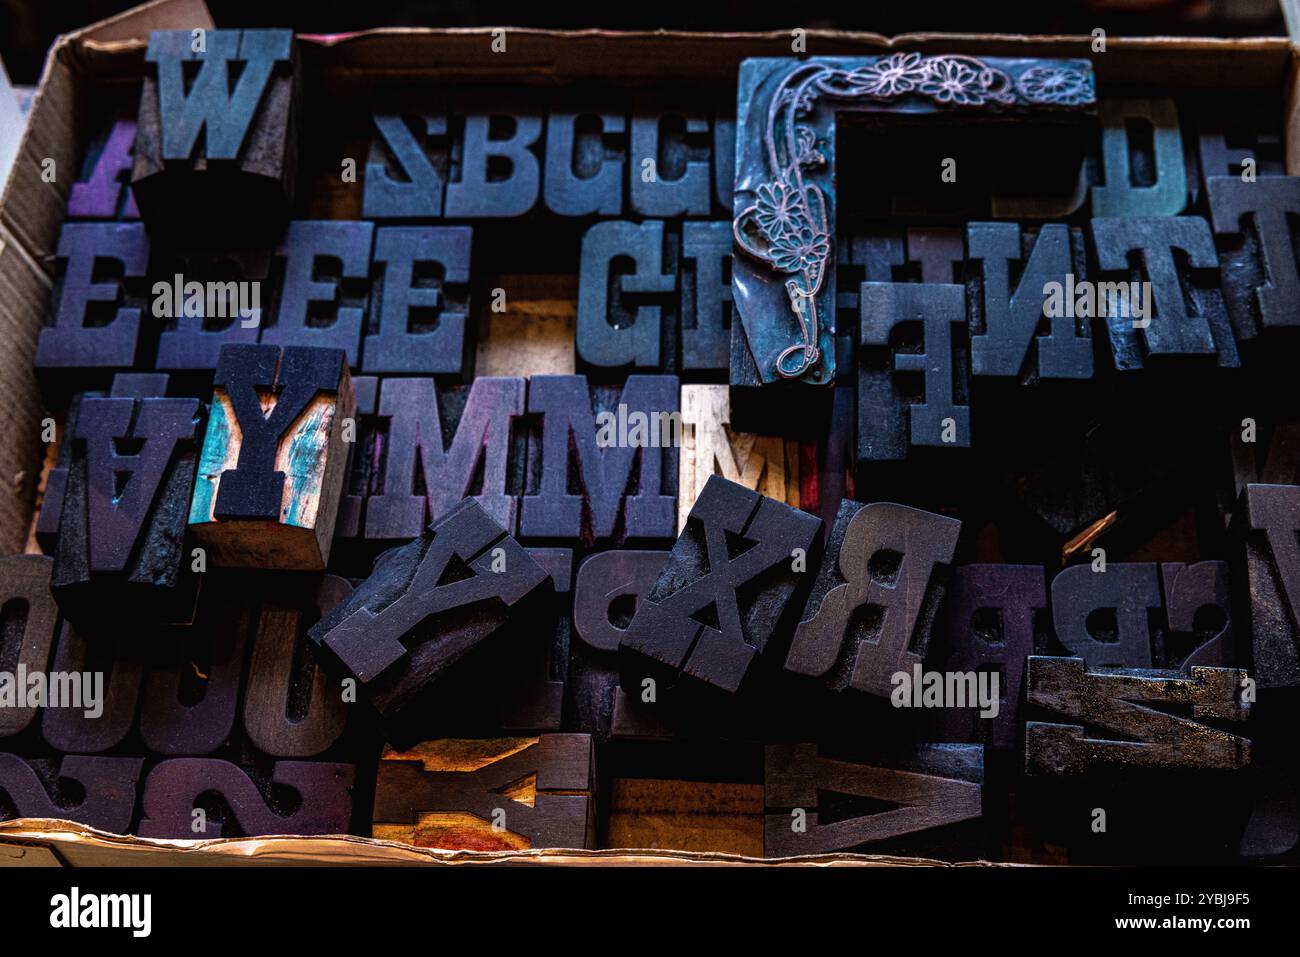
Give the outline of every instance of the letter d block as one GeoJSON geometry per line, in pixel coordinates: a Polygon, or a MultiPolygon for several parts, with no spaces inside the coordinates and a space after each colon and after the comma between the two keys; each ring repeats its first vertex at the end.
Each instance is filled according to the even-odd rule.
{"type": "Polygon", "coordinates": [[[355,417],[355,397],[343,349],[234,344],[222,348],[217,366],[209,425],[201,455],[188,522],[198,544],[206,550],[208,562],[216,566],[321,571],[327,563],[346,467],[345,422],[355,417]]]}

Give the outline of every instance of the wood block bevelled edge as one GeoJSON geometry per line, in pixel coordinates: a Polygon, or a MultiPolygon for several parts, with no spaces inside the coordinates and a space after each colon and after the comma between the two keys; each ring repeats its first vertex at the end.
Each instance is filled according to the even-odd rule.
{"type": "Polygon", "coordinates": [[[372,837],[423,848],[483,852],[518,851],[565,847],[592,849],[596,843],[596,780],[594,743],[588,734],[550,733],[537,736],[432,739],[401,750],[387,744],[380,759],[376,783],[372,837]]]}
{"type": "MultiPolygon", "coordinates": [[[[242,433],[225,389],[218,387],[214,390],[208,427],[204,440],[190,513],[189,529],[213,566],[318,571],[327,567],[337,514],[346,476],[347,452],[343,438],[344,421],[356,415],[356,400],[350,372],[344,363],[337,392],[317,394],[279,441],[274,467],[286,474],[279,522],[252,520],[218,520],[213,515],[222,473],[237,461],[242,433]],[[309,457],[309,470],[298,454],[310,435],[316,436],[319,450],[309,457]]],[[[262,394],[264,413],[275,407],[274,395],[262,394]]]]}

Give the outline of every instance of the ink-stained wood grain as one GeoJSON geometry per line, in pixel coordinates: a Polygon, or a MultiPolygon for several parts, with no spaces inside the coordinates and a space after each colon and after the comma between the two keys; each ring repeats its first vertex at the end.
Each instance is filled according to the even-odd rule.
{"type": "Polygon", "coordinates": [[[896,839],[926,840],[927,832],[979,818],[982,814],[982,793],[984,776],[983,749],[978,745],[924,745],[910,753],[863,763],[838,759],[823,755],[815,743],[768,745],[765,757],[764,792],[768,814],[765,821],[765,853],[771,857],[853,850],[896,839]],[[860,803],[836,803],[834,797],[866,799],[860,803]]]}
{"type": "Polygon", "coordinates": [[[473,297],[479,304],[476,376],[529,376],[533,374],[572,375],[575,371],[575,350],[578,286],[576,273],[571,275],[534,275],[520,274],[489,276],[483,281],[480,292],[473,297]],[[494,289],[504,290],[504,311],[496,312],[493,307],[494,289]]]}
{"type": "Polygon", "coordinates": [[[731,428],[730,402],[727,385],[682,385],[681,391],[682,445],[679,460],[678,511],[678,533],[682,530],[693,505],[710,477],[716,474],[761,494],[797,508],[800,504],[799,446],[796,440],[736,431],[731,428]]]}
{"type": "MultiPolygon", "coordinates": [[[[348,459],[343,437],[343,421],[355,416],[355,396],[347,366],[342,366],[335,392],[317,392],[278,439],[274,459],[261,467],[285,474],[278,520],[246,518],[219,518],[216,513],[222,478],[238,464],[244,435],[228,389],[219,386],[214,390],[207,432],[204,440],[189,518],[190,527],[211,565],[288,570],[321,570],[327,564],[348,459]]],[[[282,394],[259,386],[258,397],[263,415],[270,417],[282,394]]]]}
{"type": "Polygon", "coordinates": [[[594,847],[594,753],[590,736],[577,734],[547,734],[537,737],[429,740],[402,751],[386,746],[378,767],[372,837],[420,846],[456,850],[504,850],[535,847],[594,847]]]}
{"type": "Polygon", "coordinates": [[[763,788],[761,784],[627,778],[612,781],[606,845],[613,848],[641,848],[728,853],[756,857],[762,856],[764,819],[763,788]]]}
{"type": "Polygon", "coordinates": [[[1247,672],[1230,668],[1193,667],[1190,675],[1158,669],[1093,669],[1080,659],[1031,656],[1027,659],[1027,703],[1054,713],[1051,721],[1027,721],[1025,744],[1025,770],[1028,775],[1078,776],[1099,767],[1219,770],[1238,770],[1250,764],[1251,741],[1217,726],[1248,719],[1251,705],[1240,697],[1247,672]],[[1178,706],[1191,713],[1189,717],[1156,709],[1178,706]]]}

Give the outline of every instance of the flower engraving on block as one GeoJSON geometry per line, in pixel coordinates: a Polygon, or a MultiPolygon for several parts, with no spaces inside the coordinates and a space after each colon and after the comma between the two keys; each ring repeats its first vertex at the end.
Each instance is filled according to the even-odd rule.
{"type": "Polygon", "coordinates": [[[850,80],[867,95],[888,98],[914,91],[926,76],[928,70],[919,53],[896,53],[876,63],[854,72],[850,80]]]}
{"type": "Polygon", "coordinates": [[[1066,105],[1078,105],[1092,102],[1095,96],[1087,75],[1080,71],[1066,68],[1049,66],[1035,66],[1027,70],[1018,78],[1017,89],[1028,100],[1038,103],[1052,103],[1066,105]]]}
{"type": "Polygon", "coordinates": [[[754,214],[756,222],[770,243],[775,243],[787,235],[798,231],[806,219],[801,195],[786,182],[779,180],[769,184],[763,184],[758,187],[754,214]]]}
{"type": "Polygon", "coordinates": [[[805,221],[796,233],[787,235],[771,245],[770,249],[773,265],[781,271],[792,273],[815,273],[830,256],[830,242],[827,234],[813,228],[811,224],[805,221]]]}
{"type": "Polygon", "coordinates": [[[978,105],[985,101],[986,95],[979,71],[955,59],[940,58],[929,62],[929,74],[919,85],[919,90],[938,102],[966,105],[978,105]]]}
{"type": "Polygon", "coordinates": [[[733,238],[738,251],[789,277],[785,281],[791,315],[799,329],[800,340],[778,353],[774,371],[783,378],[800,378],[821,362],[821,327],[817,301],[828,264],[833,254],[827,199],[815,182],[805,181],[805,169],[826,165],[827,157],[818,147],[818,130],[798,121],[816,112],[819,99],[871,101],[927,99],[941,107],[998,107],[1022,105],[1086,106],[1096,102],[1092,76],[1087,66],[1058,62],[1033,64],[1017,77],[978,58],[960,54],[927,56],[914,52],[896,52],[847,69],[830,62],[799,62],[781,78],[768,106],[764,139],[768,180],[754,188],[755,201],[733,219],[733,238]]]}

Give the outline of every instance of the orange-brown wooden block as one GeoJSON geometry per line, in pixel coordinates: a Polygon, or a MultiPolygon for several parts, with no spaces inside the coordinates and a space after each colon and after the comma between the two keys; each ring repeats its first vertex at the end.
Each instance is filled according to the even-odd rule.
{"type": "Polygon", "coordinates": [[[477,376],[573,375],[575,371],[576,310],[577,290],[576,276],[511,274],[491,276],[485,280],[494,293],[481,307],[478,318],[477,354],[475,370],[477,376]]]}
{"type": "Polygon", "coordinates": [[[608,823],[608,843],[614,848],[665,849],[700,852],[720,852],[756,857],[763,857],[764,825],[763,785],[750,783],[620,778],[613,780],[608,823]]]}
{"type": "Polygon", "coordinates": [[[492,851],[531,848],[589,848],[595,846],[594,757],[591,736],[582,734],[544,734],[540,736],[484,739],[435,739],[402,751],[387,746],[381,757],[377,773],[372,836],[430,848],[492,851]]]}
{"type": "Polygon", "coordinates": [[[223,346],[214,379],[214,393],[189,516],[190,529],[213,566],[321,571],[327,563],[346,468],[345,424],[355,416],[355,398],[343,349],[234,344],[223,346]]]}

